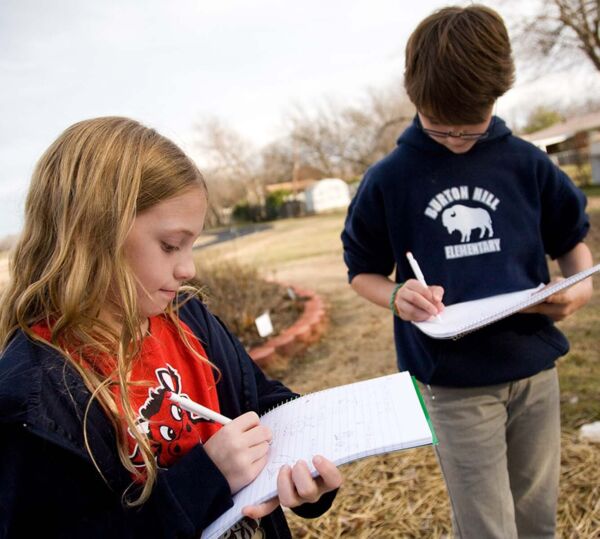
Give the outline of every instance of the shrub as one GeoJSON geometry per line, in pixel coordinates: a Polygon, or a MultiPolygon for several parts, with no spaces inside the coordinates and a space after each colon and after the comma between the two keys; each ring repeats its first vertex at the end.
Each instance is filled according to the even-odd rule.
{"type": "Polygon", "coordinates": [[[577,186],[583,187],[591,185],[592,181],[592,174],[591,165],[590,161],[585,163],[579,164],[561,165],[560,167],[573,181],[577,186]]]}
{"type": "Polygon", "coordinates": [[[216,263],[200,266],[194,281],[203,288],[204,300],[212,312],[221,318],[234,335],[248,348],[255,346],[267,339],[259,337],[254,320],[267,310],[272,320],[275,335],[293,323],[298,317],[302,309],[301,300],[292,300],[289,296],[286,288],[277,283],[265,281],[255,268],[240,265],[230,261],[220,261],[216,263]]]}
{"type": "Polygon", "coordinates": [[[232,214],[233,219],[238,222],[259,222],[264,220],[264,213],[262,207],[258,205],[253,205],[246,201],[241,201],[234,206],[232,214]]]}
{"type": "Polygon", "coordinates": [[[282,210],[287,198],[291,195],[291,191],[285,189],[281,189],[272,192],[267,195],[266,202],[266,209],[267,219],[271,220],[279,218],[282,216],[282,210]]]}

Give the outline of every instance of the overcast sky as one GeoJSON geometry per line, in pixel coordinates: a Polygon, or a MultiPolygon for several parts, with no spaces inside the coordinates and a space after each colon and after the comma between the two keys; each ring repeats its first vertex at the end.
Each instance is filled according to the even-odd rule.
{"type": "MultiPolygon", "coordinates": [[[[418,22],[434,10],[450,3],[437,0],[149,0],[0,0],[0,236],[20,231],[24,199],[34,162],[63,129],[81,119],[104,115],[126,115],[150,125],[177,142],[202,164],[193,146],[195,124],[210,116],[217,116],[259,146],[277,137],[284,113],[295,103],[311,106],[326,97],[346,104],[362,96],[368,86],[383,86],[401,77],[405,42],[418,22]]],[[[563,99],[568,92],[565,75],[555,75],[537,83],[517,81],[517,87],[499,101],[498,113],[516,119],[519,110],[532,109],[532,103],[563,99]]],[[[589,71],[569,76],[571,90],[576,84],[579,94],[598,90],[598,74],[589,71]]]]}

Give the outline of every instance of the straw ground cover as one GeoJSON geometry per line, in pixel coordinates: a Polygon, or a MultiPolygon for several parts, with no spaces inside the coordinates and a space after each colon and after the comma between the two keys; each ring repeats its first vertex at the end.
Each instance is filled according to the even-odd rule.
{"type": "MultiPolygon", "coordinates": [[[[296,391],[305,392],[395,372],[391,318],[386,310],[371,305],[356,295],[346,283],[339,236],[343,223],[343,213],[276,222],[272,229],[199,251],[198,264],[223,257],[256,266],[268,277],[312,288],[322,295],[328,304],[330,320],[329,332],[299,360],[292,362],[287,370],[275,374],[296,391]]],[[[302,520],[289,513],[294,538],[374,538],[423,538],[448,536],[450,532],[449,504],[442,479],[431,448],[419,448],[367,459],[344,466],[345,483],[332,509],[324,516],[313,521],[302,520]]],[[[559,362],[562,396],[563,437],[559,532],[563,538],[591,538],[600,536],[600,446],[578,441],[577,430],[582,423],[600,420],[600,349],[597,336],[600,325],[600,280],[596,279],[596,291],[590,305],[560,325],[572,342],[571,352],[559,362]]],[[[589,242],[596,260],[600,261],[600,198],[592,198],[590,202],[593,227],[589,242]]]]}

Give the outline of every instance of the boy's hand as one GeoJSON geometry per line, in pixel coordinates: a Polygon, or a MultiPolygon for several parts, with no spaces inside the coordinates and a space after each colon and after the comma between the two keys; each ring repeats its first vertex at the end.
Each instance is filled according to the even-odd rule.
{"type": "MultiPolygon", "coordinates": [[[[546,315],[555,321],[561,321],[586,304],[591,297],[593,292],[592,279],[588,278],[568,288],[550,296],[543,302],[524,310],[525,313],[537,313],[546,315]]],[[[555,278],[550,282],[556,282],[564,278],[555,278]]]]}
{"type": "Polygon", "coordinates": [[[236,418],[216,432],[204,445],[205,451],[227,480],[233,494],[254,480],[266,464],[269,445],[272,438],[272,434],[269,428],[261,425],[258,416],[255,412],[248,412],[236,418]]]}
{"type": "Polygon", "coordinates": [[[444,308],[442,301],[444,293],[444,289],[439,286],[425,286],[415,279],[409,279],[397,292],[395,300],[395,305],[400,318],[407,321],[414,321],[419,322],[428,320],[442,312],[444,308]]]}
{"type": "Polygon", "coordinates": [[[248,517],[257,519],[269,514],[280,505],[291,508],[307,503],[313,503],[319,500],[324,493],[334,490],[340,487],[342,483],[342,475],[336,466],[329,460],[318,455],[313,458],[313,463],[320,476],[313,478],[310,473],[307,463],[301,459],[292,467],[286,465],[281,467],[277,478],[278,496],[261,504],[243,507],[243,514],[248,517]]]}

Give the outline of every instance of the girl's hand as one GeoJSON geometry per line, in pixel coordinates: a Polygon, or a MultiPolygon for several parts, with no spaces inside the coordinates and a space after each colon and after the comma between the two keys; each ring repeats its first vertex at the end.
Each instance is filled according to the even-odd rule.
{"type": "Polygon", "coordinates": [[[269,428],[261,425],[258,416],[255,412],[247,412],[224,426],[204,444],[205,451],[227,480],[233,494],[251,482],[265,466],[272,434],[269,428]]]}
{"type": "Polygon", "coordinates": [[[442,312],[444,308],[442,301],[444,290],[441,286],[425,286],[415,279],[409,279],[398,291],[395,298],[395,305],[400,318],[407,321],[414,321],[419,322],[428,320],[442,312]]]}
{"type": "Polygon", "coordinates": [[[319,500],[324,493],[334,490],[340,487],[342,483],[342,475],[336,466],[329,460],[318,455],[313,458],[313,464],[320,475],[312,479],[307,463],[301,459],[292,467],[286,465],[282,466],[279,472],[277,482],[278,496],[261,504],[253,506],[247,506],[243,508],[243,514],[248,517],[257,519],[269,514],[280,505],[292,508],[307,503],[313,503],[319,500]]]}
{"type": "MultiPolygon", "coordinates": [[[[593,292],[592,278],[588,278],[570,287],[550,296],[543,302],[524,310],[525,313],[537,313],[546,315],[555,321],[561,321],[573,313],[587,303],[591,297],[593,292]]],[[[556,282],[562,280],[562,278],[556,278],[551,281],[556,282]]]]}

